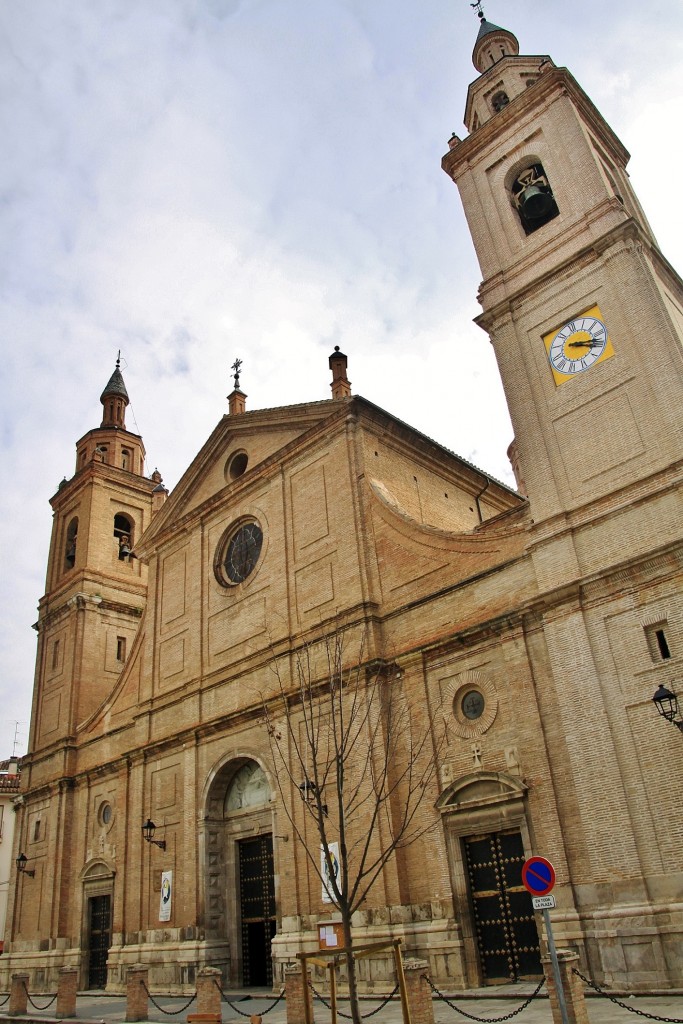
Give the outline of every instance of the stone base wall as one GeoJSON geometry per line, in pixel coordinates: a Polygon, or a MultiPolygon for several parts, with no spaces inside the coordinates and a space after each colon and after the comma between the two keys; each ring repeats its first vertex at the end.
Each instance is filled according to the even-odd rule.
{"type": "MultiPolygon", "coordinates": [[[[459,928],[453,919],[446,916],[444,906],[437,904],[382,908],[382,912],[370,911],[360,912],[354,916],[353,933],[354,946],[402,939],[402,955],[426,961],[435,984],[461,989],[465,987],[463,968],[464,950],[459,928]]],[[[275,988],[284,984],[285,969],[295,963],[297,952],[312,952],[318,949],[318,924],[331,923],[329,918],[309,916],[283,919],[282,929],[273,939],[274,978],[275,988]]],[[[383,994],[392,991],[396,983],[393,949],[389,948],[358,961],[358,983],[360,992],[383,994]]],[[[316,987],[327,987],[327,974],[323,969],[312,965],[312,981],[316,987]]],[[[345,982],[345,970],[342,964],[340,972],[340,983],[343,989],[345,982]]]]}
{"type": "Polygon", "coordinates": [[[608,988],[636,991],[668,988],[679,985],[683,972],[683,903],[679,901],[666,907],[648,908],[629,906],[618,908],[607,916],[593,916],[583,921],[585,939],[586,969],[591,979],[608,988]]]}
{"type": "MultiPolygon", "coordinates": [[[[674,902],[655,908],[630,904],[581,915],[556,913],[553,920],[556,941],[573,949],[580,957],[581,970],[605,988],[631,991],[664,990],[678,985],[683,972],[683,905],[674,902]]],[[[381,916],[370,910],[357,915],[354,924],[354,943],[359,945],[401,939],[403,956],[426,961],[433,982],[441,989],[461,990],[467,987],[468,967],[461,931],[456,921],[444,915],[438,903],[427,913],[424,905],[384,908],[381,916]]],[[[151,991],[190,996],[195,990],[198,970],[206,966],[220,969],[223,987],[229,985],[231,954],[227,941],[180,941],[167,933],[165,941],[153,941],[158,932],[149,932],[150,941],[112,946],[108,954],[108,992],[125,993],[128,969],[140,962],[148,967],[151,991]]],[[[59,948],[44,950],[11,948],[0,960],[0,991],[8,992],[12,973],[27,973],[31,993],[56,993],[61,968],[77,968],[79,990],[86,986],[87,961],[81,950],[60,939],[59,948]]],[[[330,923],[334,916],[284,918],[272,944],[275,992],[284,985],[286,967],[296,962],[296,953],[318,950],[318,924],[330,923]]],[[[358,962],[360,992],[382,994],[394,989],[395,971],[391,948],[358,962]]],[[[313,980],[316,987],[327,987],[327,972],[313,967],[313,980]]]]}

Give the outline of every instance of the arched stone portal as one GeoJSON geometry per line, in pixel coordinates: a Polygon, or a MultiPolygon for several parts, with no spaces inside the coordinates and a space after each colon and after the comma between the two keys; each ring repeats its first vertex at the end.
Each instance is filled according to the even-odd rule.
{"type": "Polygon", "coordinates": [[[253,758],[232,758],[218,769],[209,787],[204,823],[205,879],[205,933],[212,950],[212,963],[222,968],[226,980],[230,985],[247,987],[270,986],[273,978],[271,941],[276,929],[275,877],[273,857],[272,788],[263,768],[253,758]]]}
{"type": "Polygon", "coordinates": [[[465,951],[467,985],[473,987],[483,984],[498,984],[541,976],[540,946],[531,899],[521,882],[521,868],[531,849],[526,812],[526,786],[520,779],[495,772],[480,771],[458,779],[440,797],[436,805],[443,817],[447,844],[456,918],[461,922],[465,951]]]}
{"type": "Polygon", "coordinates": [[[111,865],[102,860],[96,860],[87,864],[80,876],[83,890],[82,940],[83,958],[79,987],[83,989],[105,989],[107,984],[107,964],[109,949],[112,942],[112,921],[114,882],[115,871],[111,865]]]}

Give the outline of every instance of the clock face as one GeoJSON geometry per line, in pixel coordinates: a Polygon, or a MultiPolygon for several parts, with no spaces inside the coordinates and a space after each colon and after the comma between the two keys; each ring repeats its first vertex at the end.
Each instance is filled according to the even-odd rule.
{"type": "Polygon", "coordinates": [[[258,561],[263,543],[263,533],[259,525],[255,522],[246,522],[230,537],[222,561],[222,568],[228,580],[234,584],[243,582],[254,570],[258,561]]]}
{"type": "Polygon", "coordinates": [[[563,324],[562,328],[545,336],[544,340],[555,382],[561,384],[590,368],[590,367],[614,354],[606,326],[597,306],[563,324]]]}

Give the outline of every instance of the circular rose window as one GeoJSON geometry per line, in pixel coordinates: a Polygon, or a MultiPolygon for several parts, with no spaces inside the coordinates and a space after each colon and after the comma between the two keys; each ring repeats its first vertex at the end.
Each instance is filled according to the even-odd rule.
{"type": "Polygon", "coordinates": [[[258,523],[253,521],[243,523],[235,529],[229,532],[218,548],[215,563],[216,576],[223,585],[234,585],[244,582],[251,574],[257,565],[263,544],[263,533],[258,523]]]}

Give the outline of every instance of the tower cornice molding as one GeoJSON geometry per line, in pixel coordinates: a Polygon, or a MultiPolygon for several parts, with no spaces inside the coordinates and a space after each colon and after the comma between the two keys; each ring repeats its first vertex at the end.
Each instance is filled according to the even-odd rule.
{"type": "MultiPolygon", "coordinates": [[[[512,99],[509,104],[462,140],[455,138],[451,143],[449,151],[442,157],[442,169],[456,182],[461,174],[468,170],[470,161],[481,160],[481,153],[488,148],[501,160],[500,146],[509,123],[518,135],[520,122],[530,115],[534,107],[545,106],[563,95],[569,96],[582,115],[585,121],[595,132],[617,162],[625,166],[631,157],[629,152],[571,73],[567,68],[554,66],[549,70],[542,73],[534,84],[512,99]]],[[[509,64],[525,58],[503,58],[509,64]]],[[[469,88],[474,89],[482,79],[477,79],[469,88]]]]}
{"type": "Polygon", "coordinates": [[[473,321],[484,330],[490,333],[496,328],[503,325],[506,319],[514,320],[514,307],[524,304],[539,291],[541,287],[555,279],[566,275],[599,260],[611,258],[610,251],[617,247],[613,256],[618,256],[629,250],[633,251],[638,243],[654,253],[660,254],[636,220],[631,218],[617,225],[597,239],[593,239],[579,250],[575,250],[565,259],[551,265],[547,271],[536,275],[516,290],[510,292],[502,299],[486,308],[487,293],[497,290],[506,283],[502,275],[497,275],[480,286],[479,300],[484,308],[473,321]]]}

